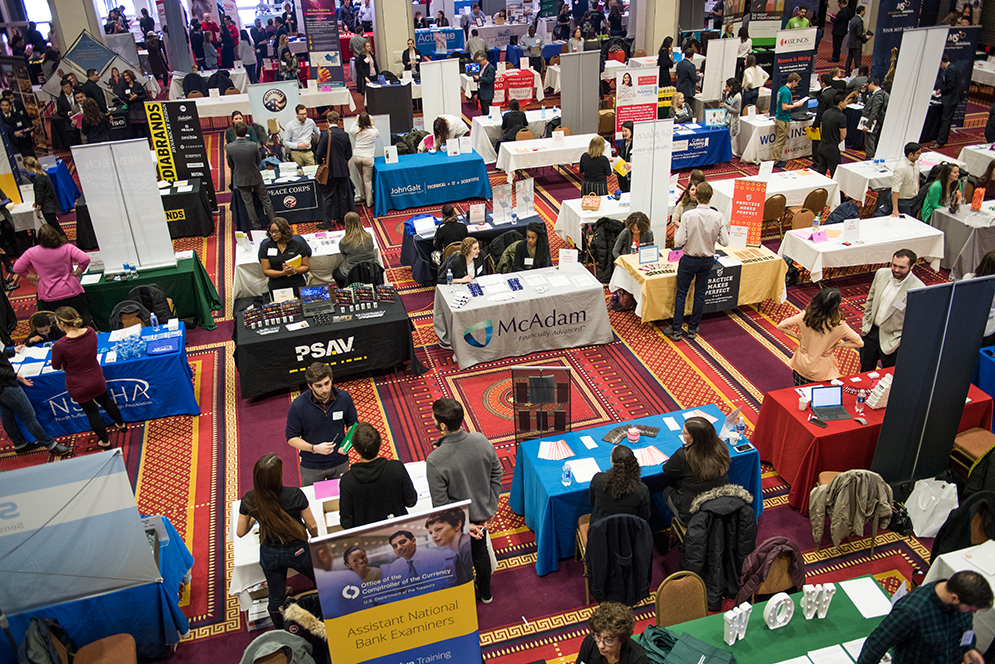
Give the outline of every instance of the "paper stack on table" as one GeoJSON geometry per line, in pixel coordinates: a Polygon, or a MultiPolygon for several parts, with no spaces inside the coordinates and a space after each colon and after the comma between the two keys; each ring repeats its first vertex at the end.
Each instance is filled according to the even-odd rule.
{"type": "Polygon", "coordinates": [[[578,483],[588,483],[593,479],[594,475],[601,471],[596,460],[592,458],[585,458],[567,462],[575,479],[578,483]]]}
{"type": "Polygon", "coordinates": [[[891,609],[891,604],[888,597],[883,593],[872,578],[866,577],[845,581],[839,583],[850,599],[866,619],[887,615],[891,609]]]}
{"type": "Polygon", "coordinates": [[[683,413],[684,420],[693,417],[701,417],[705,419],[710,423],[714,424],[718,419],[698,409],[683,413]]]}
{"type": "Polygon", "coordinates": [[[658,465],[662,464],[669,458],[658,450],[654,445],[648,447],[632,450],[640,467],[644,467],[658,465]]]}
{"type": "Polygon", "coordinates": [[[574,456],[572,450],[564,440],[556,441],[542,441],[540,445],[538,457],[545,460],[562,460],[574,456]]]}

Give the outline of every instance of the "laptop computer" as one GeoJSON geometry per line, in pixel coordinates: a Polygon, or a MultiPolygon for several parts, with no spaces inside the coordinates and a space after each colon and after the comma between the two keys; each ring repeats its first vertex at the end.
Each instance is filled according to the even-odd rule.
{"type": "Polygon", "coordinates": [[[852,419],[849,413],[842,404],[842,386],[831,386],[813,387],[811,393],[811,405],[813,413],[821,420],[825,422],[837,420],[852,419]]]}

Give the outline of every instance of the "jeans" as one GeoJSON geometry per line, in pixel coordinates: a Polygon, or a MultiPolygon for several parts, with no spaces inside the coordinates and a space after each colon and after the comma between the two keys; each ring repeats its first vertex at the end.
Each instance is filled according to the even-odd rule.
{"type": "Polygon", "coordinates": [[[283,544],[260,544],[260,566],[263,571],[268,587],[268,610],[277,629],[283,629],[283,620],[280,608],[286,598],[286,583],[288,570],[292,569],[309,578],[314,585],[315,576],[312,564],[310,548],[307,542],[302,541],[283,544]]]}
{"type": "Polygon", "coordinates": [[[672,330],[680,331],[683,324],[686,297],[693,279],[695,283],[695,287],[692,311],[691,317],[688,322],[689,329],[696,330],[699,326],[703,311],[709,275],[714,262],[714,256],[691,256],[686,254],[681,257],[678,269],[672,330]]]}
{"type": "Polygon", "coordinates": [[[915,216],[912,214],[914,198],[909,198],[905,199],[899,198],[898,203],[898,208],[900,213],[915,216]]]}
{"type": "Polygon", "coordinates": [[[7,387],[0,391],[0,420],[4,429],[16,448],[22,447],[28,444],[17,425],[15,417],[23,421],[30,434],[47,449],[55,448],[56,443],[38,421],[34,410],[26,394],[21,387],[18,385],[13,387],[7,387]]]}
{"type": "MultiPolygon", "coordinates": [[[[481,599],[488,599],[492,597],[491,584],[491,567],[489,554],[486,539],[479,539],[471,538],[471,551],[473,567],[475,572],[475,580],[481,599]]],[[[490,537],[490,533],[485,533],[485,538],[490,537]]],[[[483,522],[474,522],[479,526],[483,522]]]]}
{"type": "Polygon", "coordinates": [[[243,64],[244,68],[246,72],[248,78],[250,82],[254,84],[258,82],[256,75],[256,66],[244,63],[243,64]]]}
{"type": "Polygon", "coordinates": [[[84,402],[79,404],[85,414],[92,429],[97,435],[99,439],[102,443],[107,443],[109,440],[104,422],[99,412],[99,408],[101,405],[114,422],[119,425],[123,425],[123,419],[119,409],[114,402],[108,391],[104,391],[106,392],[92,400],[84,402]]]}

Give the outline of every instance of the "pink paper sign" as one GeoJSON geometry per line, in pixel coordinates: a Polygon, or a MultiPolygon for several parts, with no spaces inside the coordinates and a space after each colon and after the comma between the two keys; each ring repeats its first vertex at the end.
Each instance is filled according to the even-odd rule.
{"type": "Polygon", "coordinates": [[[810,238],[813,243],[819,243],[827,241],[827,234],[825,230],[818,230],[820,231],[813,232],[810,238]]]}
{"type": "Polygon", "coordinates": [[[669,252],[668,258],[668,262],[679,262],[683,254],[683,250],[673,250],[669,252]]]}
{"type": "Polygon", "coordinates": [[[316,482],[314,484],[315,497],[319,500],[330,498],[335,498],[339,497],[339,479],[334,479],[332,480],[328,480],[316,482]]]}

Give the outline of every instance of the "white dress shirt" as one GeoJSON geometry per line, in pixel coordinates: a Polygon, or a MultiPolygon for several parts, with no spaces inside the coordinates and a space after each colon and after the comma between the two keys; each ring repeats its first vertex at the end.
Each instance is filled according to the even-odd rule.
{"type": "Polygon", "coordinates": [[[724,247],[728,245],[728,231],[727,224],[722,214],[712,207],[703,205],[699,205],[692,210],[687,211],[683,214],[681,224],[675,235],[674,243],[676,247],[682,247],[685,254],[696,257],[714,256],[716,242],[724,247]]]}
{"type": "Polygon", "coordinates": [[[348,130],[355,138],[355,143],[353,147],[353,155],[358,157],[367,158],[374,158],[376,141],[379,136],[379,131],[377,127],[371,127],[363,131],[359,131],[358,123],[354,123],[348,130]]]}

